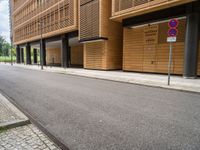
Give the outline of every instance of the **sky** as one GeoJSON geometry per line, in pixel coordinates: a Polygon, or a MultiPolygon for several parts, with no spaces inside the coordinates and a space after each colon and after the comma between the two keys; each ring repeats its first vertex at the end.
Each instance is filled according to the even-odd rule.
{"type": "Polygon", "coordinates": [[[10,42],[10,34],[9,19],[9,12],[8,1],[10,0],[0,0],[0,35],[1,35],[5,38],[7,42],[10,42]]]}

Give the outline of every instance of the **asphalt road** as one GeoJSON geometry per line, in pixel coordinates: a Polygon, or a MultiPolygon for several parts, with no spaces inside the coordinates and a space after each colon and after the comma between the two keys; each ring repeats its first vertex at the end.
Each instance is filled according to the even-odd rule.
{"type": "Polygon", "coordinates": [[[4,92],[26,111],[29,113],[51,133],[66,144],[70,150],[200,150],[200,94],[189,93],[135,85],[101,80],[55,73],[51,73],[29,70],[10,66],[0,65],[0,90],[4,92]]]}

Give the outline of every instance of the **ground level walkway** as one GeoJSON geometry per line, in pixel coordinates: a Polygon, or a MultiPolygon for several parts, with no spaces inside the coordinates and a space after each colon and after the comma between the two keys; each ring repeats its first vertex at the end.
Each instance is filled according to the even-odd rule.
{"type": "Polygon", "coordinates": [[[34,125],[30,123],[29,119],[22,113],[13,105],[2,95],[0,93],[0,150],[59,150],[59,148],[42,132],[34,125]]]}
{"type": "MultiPolygon", "coordinates": [[[[200,92],[200,79],[186,79],[181,76],[172,76],[171,79],[171,85],[169,86],[167,85],[168,77],[167,75],[156,74],[138,73],[133,72],[113,71],[108,71],[90,70],[74,68],[68,68],[66,69],[58,67],[44,67],[44,71],[50,72],[54,72],[66,74],[83,76],[88,77],[102,79],[116,81],[122,82],[131,83],[142,85],[152,86],[164,88],[174,89],[186,91],[195,92],[200,92]]],[[[41,70],[41,67],[36,65],[32,65],[14,64],[14,66],[26,68],[28,69],[41,70]]]]}

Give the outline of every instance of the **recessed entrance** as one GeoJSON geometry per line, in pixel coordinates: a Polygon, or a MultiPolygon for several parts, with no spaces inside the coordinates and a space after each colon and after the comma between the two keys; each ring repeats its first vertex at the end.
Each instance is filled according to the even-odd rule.
{"type": "Polygon", "coordinates": [[[52,66],[61,66],[61,40],[57,41],[49,42],[46,43],[46,59],[47,65],[52,66]]]}

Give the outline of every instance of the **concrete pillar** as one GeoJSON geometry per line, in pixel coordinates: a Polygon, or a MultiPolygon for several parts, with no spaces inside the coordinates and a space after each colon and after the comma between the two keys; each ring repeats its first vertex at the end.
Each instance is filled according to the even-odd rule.
{"type": "Polygon", "coordinates": [[[24,63],[24,49],[22,47],[20,52],[21,56],[20,54],[21,57],[21,63],[24,63]]]}
{"type": "Polygon", "coordinates": [[[34,57],[33,55],[34,59],[34,64],[37,64],[37,60],[38,62],[37,57],[37,49],[34,49],[33,52],[34,57]]]}
{"type": "Polygon", "coordinates": [[[16,63],[20,63],[20,47],[21,46],[17,45],[16,50],[16,63]]]}
{"type": "Polygon", "coordinates": [[[41,41],[40,42],[40,64],[46,66],[46,43],[44,39],[41,41]]]}
{"type": "Polygon", "coordinates": [[[197,74],[197,70],[198,56],[199,36],[199,32],[200,20],[200,16],[198,12],[194,12],[187,15],[187,21],[186,34],[185,45],[184,62],[184,71],[183,76],[186,78],[196,78],[197,74]]]}
{"type": "Polygon", "coordinates": [[[68,34],[66,34],[62,36],[61,39],[61,63],[62,67],[67,68],[70,66],[70,58],[69,45],[69,41],[68,34]]]}
{"type": "Polygon", "coordinates": [[[27,44],[26,47],[26,64],[31,64],[31,48],[30,44],[27,44]]]}

